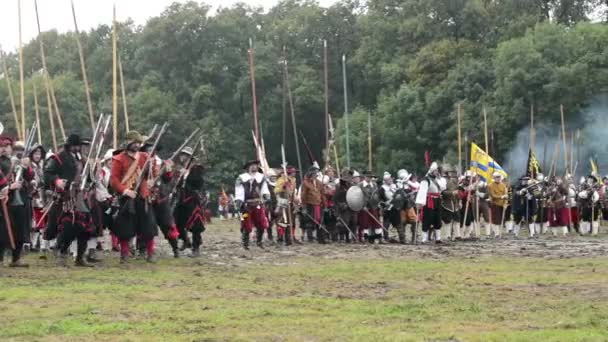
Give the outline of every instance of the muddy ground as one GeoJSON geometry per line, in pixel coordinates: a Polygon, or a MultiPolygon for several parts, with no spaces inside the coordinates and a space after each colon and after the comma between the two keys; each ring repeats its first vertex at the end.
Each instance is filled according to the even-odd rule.
{"type": "MultiPolygon", "coordinates": [[[[605,232],[608,228],[602,226],[604,233],[594,237],[571,234],[566,237],[554,237],[549,234],[543,235],[539,238],[529,239],[523,231],[518,238],[508,234],[499,239],[487,239],[464,241],[446,241],[442,244],[421,244],[413,245],[387,244],[375,245],[356,243],[341,243],[321,244],[304,242],[287,247],[265,240],[264,249],[258,248],[252,241],[250,250],[246,251],[242,247],[236,221],[223,221],[209,226],[203,237],[204,243],[201,261],[219,265],[232,264],[265,263],[269,262],[274,264],[295,263],[299,257],[314,257],[332,260],[368,258],[372,259],[417,258],[435,259],[456,258],[478,258],[495,256],[504,257],[528,257],[554,259],[559,258],[604,257],[608,256],[608,236],[605,232]]],[[[160,242],[161,257],[169,257],[170,252],[166,242],[160,242]]],[[[189,252],[185,250],[184,254],[187,258],[189,252]]]]}

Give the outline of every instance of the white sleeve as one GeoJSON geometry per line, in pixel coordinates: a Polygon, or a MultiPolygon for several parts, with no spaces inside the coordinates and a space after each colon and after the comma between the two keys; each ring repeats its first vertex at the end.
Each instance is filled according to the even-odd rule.
{"type": "Polygon", "coordinates": [[[600,197],[598,192],[596,191],[594,191],[592,197],[592,202],[595,203],[599,201],[600,197]]]}
{"type": "Polygon", "coordinates": [[[245,201],[245,191],[244,187],[242,183],[238,182],[235,186],[235,200],[237,200],[243,202],[245,201]]]}
{"type": "Polygon", "coordinates": [[[266,180],[262,183],[261,188],[261,194],[262,196],[266,195],[269,196],[271,195],[268,186],[268,182],[266,180]]]}
{"type": "Polygon", "coordinates": [[[416,198],[415,203],[418,205],[426,205],[427,201],[427,196],[429,185],[428,181],[421,181],[419,189],[416,198]]]}

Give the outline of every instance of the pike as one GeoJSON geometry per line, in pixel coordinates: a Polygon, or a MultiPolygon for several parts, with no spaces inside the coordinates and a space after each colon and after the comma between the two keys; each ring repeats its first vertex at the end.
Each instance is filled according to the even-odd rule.
{"type": "Polygon", "coordinates": [[[305,148],[307,151],[307,152],[311,165],[313,165],[316,163],[316,159],[313,154],[312,151],[309,146],[307,140],[302,132],[303,131],[299,131],[301,137],[305,148]]]}
{"type": "Polygon", "coordinates": [[[34,1],[37,25],[40,47],[40,52],[46,91],[49,110],[49,115],[51,126],[51,133],[53,138],[53,142],[55,150],[57,150],[56,142],[56,138],[54,128],[54,120],[52,117],[54,110],[63,140],[66,140],[65,130],[63,126],[63,122],[61,116],[58,106],[55,93],[54,87],[51,81],[47,66],[43,40],[42,39],[40,23],[37,2],[36,0],[34,1]]]}
{"type": "MultiPolygon", "coordinates": [[[[183,142],[173,153],[167,160],[169,160],[173,161],[181,152],[192,140],[195,136],[200,130],[200,128],[196,128],[183,142]]],[[[159,172],[159,175],[154,179],[154,183],[156,183],[161,176],[165,172],[166,168],[166,164],[164,162],[159,172]]],[[[157,127],[157,125],[154,126],[157,127]]]]}
{"type": "Polygon", "coordinates": [[[11,106],[14,117],[16,130],[17,130],[17,135],[21,140],[21,135],[19,118],[17,112],[16,106],[9,73],[4,53],[0,48],[0,59],[2,59],[2,64],[4,73],[4,77],[6,82],[11,106]]]}
{"type": "Polygon", "coordinates": [[[300,183],[302,183],[303,171],[300,153],[299,144],[299,139],[298,139],[295,115],[295,111],[289,78],[288,63],[287,58],[286,49],[287,48],[283,47],[283,53],[284,61],[283,65],[285,81],[290,109],[291,115],[292,126],[295,142],[296,152],[298,164],[299,172],[300,183]]]}
{"type": "MultiPolygon", "coordinates": [[[[335,131],[333,125],[332,118],[331,120],[331,115],[328,115],[328,120],[331,145],[334,154],[336,171],[339,175],[339,169],[340,171],[339,165],[339,161],[337,152],[337,148],[335,142],[335,137],[334,133],[335,131]]],[[[329,153],[331,152],[327,151],[328,155],[327,159],[328,161],[330,160],[329,153]]]]}
{"type": "Polygon", "coordinates": [[[90,121],[92,129],[94,126],[94,115],[90,93],[90,88],[87,76],[86,64],[85,63],[83,48],[79,37],[80,33],[78,27],[75,10],[74,4],[73,0],[71,0],[71,6],[73,19],[75,32],[75,36],[79,54],[82,75],[83,81],[85,88],[85,92],[90,121]]]}
{"type": "Polygon", "coordinates": [[[91,147],[88,152],[87,158],[84,166],[82,170],[80,180],[81,180],[80,187],[81,192],[85,190],[87,176],[91,162],[91,157],[94,150],[94,146],[96,146],[97,140],[101,135],[100,131],[104,122],[105,117],[104,114],[101,114],[97,122],[94,132],[93,138],[91,142],[91,147]]]}
{"type": "Polygon", "coordinates": [[[323,230],[329,235],[331,236],[330,232],[325,228],[323,224],[314,219],[310,214],[305,211],[301,210],[300,213],[307,217],[309,219],[316,225],[323,230]]]}
{"type": "MultiPolygon", "coordinates": [[[[287,165],[286,156],[284,146],[285,145],[281,145],[281,153],[282,161],[281,165],[283,172],[283,177],[286,177],[288,180],[287,165]]],[[[287,217],[287,215],[284,208],[282,208],[282,215],[285,222],[288,222],[287,217]]]]}
{"type": "Polygon", "coordinates": [[[354,233],[346,223],[340,216],[337,216],[337,218],[344,226],[349,232],[353,237],[354,240],[357,241],[357,237],[354,233]]]}
{"type": "Polygon", "coordinates": [[[25,104],[25,94],[24,67],[23,55],[22,34],[22,25],[21,4],[21,0],[17,0],[18,10],[18,41],[19,45],[18,52],[19,70],[20,84],[20,95],[21,127],[17,130],[21,129],[21,137],[25,138],[26,132],[26,127],[25,104]]]}
{"type": "Polygon", "coordinates": [[[349,126],[348,100],[347,80],[346,69],[346,55],[343,55],[342,58],[343,83],[344,99],[344,113],[346,141],[346,152],[347,166],[350,170],[351,165],[350,150],[349,133],[350,135],[349,126]]]}

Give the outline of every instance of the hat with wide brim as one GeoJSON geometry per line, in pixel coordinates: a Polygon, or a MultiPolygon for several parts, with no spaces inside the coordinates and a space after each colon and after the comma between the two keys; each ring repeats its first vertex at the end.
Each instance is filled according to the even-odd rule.
{"type": "Polygon", "coordinates": [[[129,131],[126,136],[127,144],[138,143],[142,144],[146,141],[146,137],[142,135],[137,131],[129,131]]]}
{"type": "Polygon", "coordinates": [[[259,166],[261,164],[259,160],[249,160],[244,164],[243,169],[247,170],[251,165],[257,165],[259,166]]]}
{"type": "Polygon", "coordinates": [[[73,146],[90,145],[90,140],[86,139],[82,139],[78,134],[70,134],[66,140],[65,146],[73,146]]]}

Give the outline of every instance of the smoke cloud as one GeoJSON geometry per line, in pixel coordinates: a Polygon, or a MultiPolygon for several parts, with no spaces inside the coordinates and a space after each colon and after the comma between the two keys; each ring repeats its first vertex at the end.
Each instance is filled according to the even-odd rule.
{"type": "MultiPolygon", "coordinates": [[[[589,159],[593,158],[597,161],[600,175],[608,174],[608,95],[595,97],[588,107],[566,122],[566,132],[569,164],[571,160],[570,150],[573,150],[573,158],[572,167],[575,171],[575,180],[590,173],[591,169],[589,159]],[[574,134],[574,148],[572,148],[572,134],[574,134]]],[[[533,150],[541,166],[542,172],[547,176],[553,162],[557,167],[555,174],[559,176],[565,174],[564,150],[563,141],[560,134],[561,130],[561,122],[556,124],[535,123],[535,145],[533,150]],[[554,160],[556,145],[558,149],[557,158],[554,160]]],[[[519,132],[516,137],[516,143],[506,155],[504,162],[504,168],[509,173],[511,180],[517,179],[526,172],[530,139],[530,128],[526,127],[519,132]]]]}

